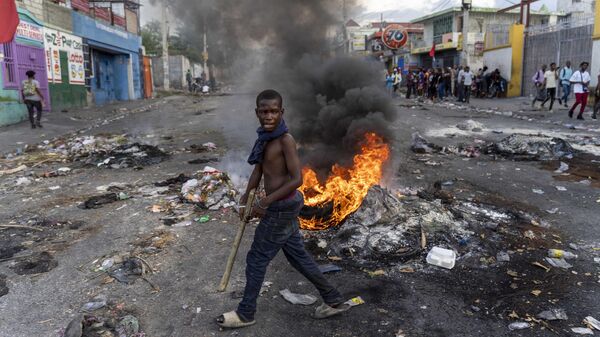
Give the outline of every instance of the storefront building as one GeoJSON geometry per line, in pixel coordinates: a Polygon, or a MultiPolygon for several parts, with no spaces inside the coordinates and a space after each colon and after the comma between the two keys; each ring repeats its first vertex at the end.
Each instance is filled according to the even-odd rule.
{"type": "Polygon", "coordinates": [[[39,81],[44,100],[44,110],[51,110],[51,104],[47,76],[46,55],[44,49],[44,43],[43,24],[27,11],[19,8],[18,10],[20,21],[13,42],[0,44],[0,51],[2,55],[0,65],[0,125],[10,125],[27,119],[27,111],[25,105],[21,102],[21,82],[27,78],[25,74],[28,70],[33,70],[36,74],[35,78],[39,81]]]}
{"type": "Polygon", "coordinates": [[[64,110],[75,107],[81,107],[86,105],[87,99],[85,84],[84,57],[83,51],[82,38],[62,31],[45,27],[44,30],[44,43],[49,86],[52,105],[54,111],[64,110]]]}
{"type": "Polygon", "coordinates": [[[104,23],[74,11],[73,16],[73,34],[82,37],[83,52],[85,73],[85,79],[93,98],[94,103],[100,105],[115,101],[138,99],[142,98],[142,87],[140,71],[140,59],[141,37],[116,27],[104,23]]]}

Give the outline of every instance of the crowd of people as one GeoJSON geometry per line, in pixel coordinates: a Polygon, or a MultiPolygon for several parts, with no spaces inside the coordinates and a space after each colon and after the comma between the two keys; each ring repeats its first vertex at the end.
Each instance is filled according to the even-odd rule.
{"type": "MultiPolygon", "coordinates": [[[[551,63],[549,69],[546,65],[542,65],[538,71],[533,75],[532,80],[536,90],[536,94],[532,102],[532,107],[535,107],[535,103],[539,101],[542,102],[540,107],[545,108],[545,103],[550,102],[548,110],[552,111],[554,102],[557,98],[558,90],[562,90],[562,95],[558,96],[559,105],[564,105],[565,108],[569,108],[568,100],[572,90],[575,96],[575,101],[568,111],[568,116],[572,118],[576,109],[579,107],[577,119],[584,120],[583,114],[587,105],[590,92],[589,86],[591,81],[591,77],[588,71],[589,63],[584,61],[580,63],[579,69],[575,70],[571,69],[571,62],[567,61],[563,67],[557,67],[556,63],[551,63]]],[[[592,119],[597,119],[598,112],[600,111],[600,86],[597,85],[594,91],[595,101],[592,114],[592,119]]],[[[600,73],[598,76],[598,83],[600,83],[600,73]]]]}
{"type": "Polygon", "coordinates": [[[454,66],[456,67],[438,68],[431,68],[427,69],[421,68],[407,72],[403,78],[402,72],[398,68],[394,68],[392,72],[386,72],[386,85],[389,95],[396,98],[398,95],[398,89],[402,83],[406,88],[406,98],[409,99],[414,96],[425,98],[435,101],[454,99],[460,102],[470,103],[470,96],[481,98],[486,98],[500,97],[506,92],[506,81],[500,74],[500,70],[488,71],[488,67],[484,67],[474,72],[467,66],[454,66]]]}
{"type": "MultiPolygon", "coordinates": [[[[406,87],[406,98],[416,97],[429,99],[433,102],[447,100],[455,100],[459,102],[470,103],[470,97],[485,98],[504,97],[507,89],[507,82],[501,75],[499,68],[491,71],[485,66],[474,72],[467,66],[454,66],[456,67],[419,69],[409,71],[403,75],[401,69],[395,68],[391,71],[386,71],[385,80],[388,94],[393,97],[399,97],[399,90],[402,85],[406,87]]],[[[587,106],[590,89],[591,76],[587,70],[589,66],[589,62],[582,62],[577,70],[571,69],[571,62],[567,61],[564,66],[558,67],[555,63],[551,63],[549,69],[545,64],[533,75],[532,80],[536,93],[531,105],[535,107],[536,102],[541,102],[541,109],[549,102],[548,110],[552,111],[556,99],[560,105],[569,108],[568,101],[572,91],[575,97],[575,101],[569,110],[568,114],[571,119],[578,108],[577,119],[583,120],[583,114],[587,106]]],[[[594,96],[594,106],[591,118],[596,120],[600,109],[600,85],[597,85],[593,92],[594,96]]],[[[597,81],[600,83],[600,73],[597,81]]]]}

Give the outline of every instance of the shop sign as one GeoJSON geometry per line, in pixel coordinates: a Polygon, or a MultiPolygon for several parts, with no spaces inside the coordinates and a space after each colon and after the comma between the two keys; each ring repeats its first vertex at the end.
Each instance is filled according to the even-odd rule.
{"type": "Polygon", "coordinates": [[[382,40],[385,46],[390,49],[394,50],[398,49],[402,47],[407,43],[408,39],[408,33],[402,25],[396,24],[390,24],[384,29],[382,36],[382,40]]]}
{"type": "Polygon", "coordinates": [[[21,20],[19,23],[15,34],[17,38],[38,42],[43,42],[43,32],[42,27],[32,23],[21,20]]]}
{"type": "Polygon", "coordinates": [[[67,63],[69,78],[69,84],[85,85],[85,76],[83,54],[82,43],[82,39],[77,36],[52,29],[44,27],[44,40],[49,78],[49,81],[53,83],[62,83],[61,74],[60,51],[67,52],[67,63]]]}

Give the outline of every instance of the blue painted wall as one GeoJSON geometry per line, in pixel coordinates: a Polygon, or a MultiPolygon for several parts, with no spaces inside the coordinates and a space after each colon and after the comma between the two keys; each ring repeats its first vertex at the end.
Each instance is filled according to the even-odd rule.
{"type": "Polygon", "coordinates": [[[73,30],[74,34],[84,37],[91,48],[98,50],[94,54],[94,78],[91,82],[91,88],[96,104],[104,104],[116,100],[142,99],[142,86],[140,82],[139,51],[141,47],[141,37],[73,11],[73,30]],[[134,97],[129,97],[129,82],[133,82],[134,97]],[[131,59],[132,65],[132,78],[128,78],[128,65],[131,59]]]}

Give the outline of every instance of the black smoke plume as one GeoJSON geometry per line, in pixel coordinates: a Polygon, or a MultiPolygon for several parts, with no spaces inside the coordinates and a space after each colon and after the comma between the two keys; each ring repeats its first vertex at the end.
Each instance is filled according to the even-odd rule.
{"type": "MultiPolygon", "coordinates": [[[[175,16],[181,23],[179,30],[194,45],[202,46],[202,34],[206,26],[209,38],[208,45],[211,63],[223,69],[229,69],[228,79],[235,82],[251,71],[260,68],[259,75],[246,79],[252,90],[259,91],[266,88],[273,88],[283,93],[286,112],[285,116],[292,133],[303,147],[303,159],[315,168],[327,168],[334,162],[343,162],[352,157],[365,132],[373,131],[385,137],[391,136],[389,126],[396,116],[396,108],[384,89],[384,68],[381,63],[364,57],[336,56],[335,50],[341,45],[341,40],[333,38],[342,26],[342,0],[172,0],[171,4],[175,16]]],[[[347,0],[346,5],[350,11],[354,3],[347,0]]]]}

